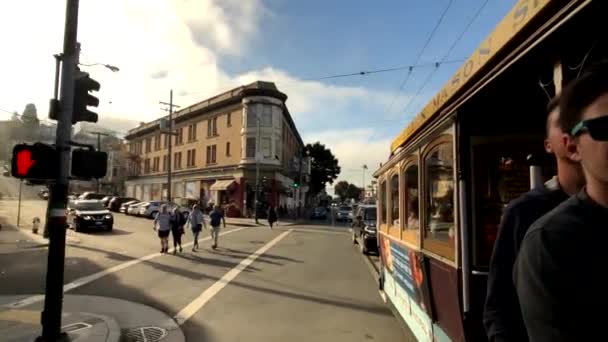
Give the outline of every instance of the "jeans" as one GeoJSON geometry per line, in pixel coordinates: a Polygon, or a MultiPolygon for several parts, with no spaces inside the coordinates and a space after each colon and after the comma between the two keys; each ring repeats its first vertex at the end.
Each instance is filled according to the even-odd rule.
{"type": "Polygon", "coordinates": [[[212,227],[211,232],[211,236],[214,242],[214,246],[217,246],[218,242],[218,239],[220,230],[220,226],[216,226],[218,227],[212,227]]]}

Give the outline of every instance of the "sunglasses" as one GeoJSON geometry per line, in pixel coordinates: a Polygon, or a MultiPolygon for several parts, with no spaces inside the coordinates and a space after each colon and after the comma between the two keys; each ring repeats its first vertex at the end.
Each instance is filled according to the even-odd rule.
{"type": "Polygon", "coordinates": [[[599,141],[608,141],[608,116],[604,116],[596,118],[582,121],[575,125],[571,132],[571,136],[578,136],[585,133],[589,133],[592,139],[599,141]]]}

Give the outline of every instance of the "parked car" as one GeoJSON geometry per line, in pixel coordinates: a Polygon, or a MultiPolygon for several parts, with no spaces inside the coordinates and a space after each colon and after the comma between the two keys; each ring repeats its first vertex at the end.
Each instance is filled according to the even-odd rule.
{"type": "Polygon", "coordinates": [[[109,210],[117,212],[119,211],[123,203],[124,203],[136,200],[135,198],[127,197],[120,197],[116,196],[111,199],[108,204],[107,207],[109,210]]]}
{"type": "Polygon", "coordinates": [[[119,212],[127,214],[127,210],[129,206],[141,202],[138,200],[130,200],[132,201],[125,202],[120,205],[120,207],[119,212]]]}
{"type": "Polygon", "coordinates": [[[106,197],[108,195],[99,193],[91,192],[85,192],[78,197],[79,200],[100,200],[106,197]]]}
{"type": "Polygon", "coordinates": [[[313,220],[317,219],[326,220],[327,218],[327,209],[323,207],[317,207],[315,208],[314,208],[312,213],[311,215],[311,219],[313,220]]]}
{"type": "Polygon", "coordinates": [[[115,197],[116,196],[106,196],[102,198],[101,201],[105,208],[106,207],[107,209],[108,204],[111,199],[115,197]]]}
{"type": "Polygon", "coordinates": [[[348,222],[353,220],[353,211],[352,207],[348,206],[341,206],[340,208],[339,206],[336,216],[336,221],[341,222],[348,222]]]}
{"type": "Polygon", "coordinates": [[[137,215],[146,217],[150,218],[154,218],[159,211],[160,211],[160,207],[167,203],[164,201],[149,201],[139,207],[139,211],[137,215]]]}
{"type": "Polygon", "coordinates": [[[147,204],[148,202],[146,201],[144,202],[139,202],[128,206],[126,212],[125,210],[125,214],[139,216],[141,206],[143,206],[147,204]]]}
{"type": "Polygon", "coordinates": [[[98,200],[76,200],[68,203],[67,214],[67,221],[71,228],[72,228],[78,232],[83,230],[100,229],[111,231],[113,228],[113,217],[109,210],[104,207],[102,202],[98,200]]]}
{"type": "Polygon", "coordinates": [[[353,244],[358,244],[362,253],[366,254],[370,251],[378,251],[377,247],[377,229],[376,225],[377,217],[377,207],[374,205],[359,205],[355,213],[355,218],[360,216],[363,221],[363,225],[358,225],[354,224],[352,230],[352,238],[353,244]]]}

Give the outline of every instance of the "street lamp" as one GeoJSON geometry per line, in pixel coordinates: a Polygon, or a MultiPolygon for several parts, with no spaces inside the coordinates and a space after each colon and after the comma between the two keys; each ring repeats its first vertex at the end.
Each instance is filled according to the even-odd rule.
{"type": "Polygon", "coordinates": [[[100,63],[93,63],[89,64],[79,63],[79,65],[84,66],[103,66],[112,71],[113,72],[118,72],[120,69],[117,67],[113,65],[100,63]]]}

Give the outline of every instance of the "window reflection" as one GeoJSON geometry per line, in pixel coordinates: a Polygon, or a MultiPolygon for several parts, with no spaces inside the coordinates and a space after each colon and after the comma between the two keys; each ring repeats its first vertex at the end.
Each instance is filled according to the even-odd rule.
{"type": "Polygon", "coordinates": [[[419,203],[418,180],[418,165],[414,164],[409,166],[405,171],[406,193],[406,211],[407,215],[406,230],[418,230],[419,226],[419,203]]]}
{"type": "Polygon", "coordinates": [[[454,244],[454,190],[453,167],[453,152],[451,143],[442,143],[436,147],[427,155],[425,163],[426,167],[427,183],[428,188],[427,195],[427,223],[425,229],[425,238],[454,244]]]}
{"type": "Polygon", "coordinates": [[[395,227],[399,225],[399,176],[396,174],[392,176],[390,184],[391,194],[391,205],[392,209],[391,214],[392,223],[395,227]]]}
{"type": "Polygon", "coordinates": [[[380,207],[381,208],[380,213],[380,219],[381,223],[386,224],[387,220],[386,216],[387,216],[386,194],[386,182],[382,182],[380,185],[379,191],[379,195],[380,207]]]}

